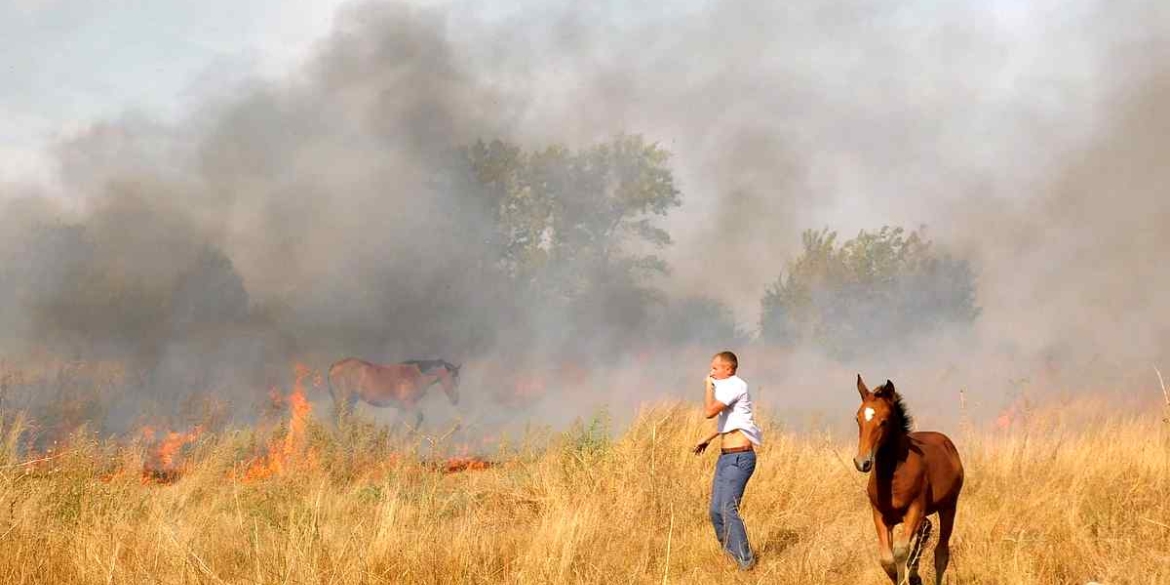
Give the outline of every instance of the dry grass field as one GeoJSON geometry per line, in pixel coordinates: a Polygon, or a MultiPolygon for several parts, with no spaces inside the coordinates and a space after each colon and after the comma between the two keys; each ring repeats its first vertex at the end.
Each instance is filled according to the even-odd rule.
{"type": "MultiPolygon", "coordinates": [[[[103,442],[79,433],[52,454],[19,453],[22,419],[9,413],[0,458],[0,583],[108,584],[113,583],[302,583],[341,585],[367,583],[884,583],[861,475],[848,464],[854,446],[845,439],[771,433],[749,487],[744,513],[760,562],[753,572],[739,573],[718,553],[705,510],[714,455],[694,456],[687,450],[707,426],[692,405],[660,404],[645,407],[633,423],[612,439],[588,421],[564,433],[537,433],[502,441],[490,467],[474,459],[428,462],[415,455],[424,441],[390,434],[360,420],[338,433],[293,402],[285,420],[253,429],[217,432],[147,433],[133,441],[103,442]]],[[[965,461],[968,478],[958,517],[949,583],[1170,583],[1170,426],[1152,413],[1148,417],[1112,418],[1074,427],[1052,417],[1009,432],[968,430],[955,437],[965,461]]],[[[928,584],[933,578],[929,553],[921,564],[928,584]]]]}

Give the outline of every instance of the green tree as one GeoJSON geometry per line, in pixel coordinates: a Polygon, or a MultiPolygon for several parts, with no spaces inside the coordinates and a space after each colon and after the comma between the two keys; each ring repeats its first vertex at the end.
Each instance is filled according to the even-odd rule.
{"type": "Polygon", "coordinates": [[[762,301],[761,334],[768,342],[794,344],[811,342],[840,357],[848,357],[864,349],[871,350],[904,341],[947,324],[970,324],[977,316],[974,276],[968,263],[937,251],[921,230],[906,233],[902,228],[884,227],[875,232],[861,231],[856,238],[837,246],[837,233],[826,230],[803,232],[803,251],[768,289],[762,301]]]}
{"type": "MultiPolygon", "coordinates": [[[[659,272],[665,271],[665,263],[653,254],[635,254],[630,248],[660,248],[671,243],[669,234],[654,223],[655,217],[663,217],[682,202],[668,165],[669,153],[655,144],[647,144],[640,136],[623,136],[576,152],[558,144],[528,154],[516,146],[502,141],[478,142],[464,150],[466,160],[479,187],[479,194],[490,206],[497,228],[492,241],[500,256],[501,262],[511,276],[521,280],[547,278],[546,270],[554,270],[562,285],[579,284],[567,275],[583,275],[580,269],[659,272]]],[[[578,289],[567,285],[566,293],[578,289]]]]}
{"type": "Polygon", "coordinates": [[[529,311],[538,307],[567,311],[575,340],[604,330],[603,337],[626,336],[647,326],[648,307],[661,296],[647,284],[649,277],[666,272],[667,264],[653,252],[672,243],[668,233],[655,223],[682,203],[668,164],[670,153],[638,136],[622,135],[607,142],[575,151],[557,144],[530,153],[504,141],[478,142],[463,150],[478,201],[487,208],[496,228],[485,240],[498,258],[496,265],[512,283],[515,298],[529,311]]]}

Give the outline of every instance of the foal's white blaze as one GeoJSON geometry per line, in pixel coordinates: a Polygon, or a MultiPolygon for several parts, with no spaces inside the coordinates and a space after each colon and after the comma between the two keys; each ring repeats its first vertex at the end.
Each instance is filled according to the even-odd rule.
{"type": "Polygon", "coordinates": [[[871,421],[875,414],[875,410],[870,407],[866,407],[863,412],[865,421],[871,421]]]}

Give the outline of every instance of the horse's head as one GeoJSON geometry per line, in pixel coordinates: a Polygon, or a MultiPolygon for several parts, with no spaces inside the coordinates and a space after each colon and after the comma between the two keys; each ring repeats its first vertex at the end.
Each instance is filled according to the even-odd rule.
{"type": "Polygon", "coordinates": [[[892,436],[903,431],[908,423],[900,398],[892,382],[887,380],[885,384],[872,391],[865,385],[859,373],[857,380],[857,388],[862,401],[856,415],[859,431],[858,455],[854,459],[855,466],[861,473],[869,472],[874,464],[875,456],[880,447],[892,436]]]}
{"type": "Polygon", "coordinates": [[[440,367],[439,380],[445,393],[453,406],[458,404],[459,397],[458,392],[461,365],[454,365],[443,361],[442,369],[440,367]]]}

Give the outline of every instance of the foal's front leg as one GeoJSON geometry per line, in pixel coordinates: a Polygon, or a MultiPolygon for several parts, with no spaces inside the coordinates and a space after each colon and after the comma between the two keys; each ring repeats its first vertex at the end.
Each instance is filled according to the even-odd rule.
{"type": "Polygon", "coordinates": [[[891,547],[891,527],[887,526],[882,515],[877,509],[873,509],[873,517],[878,536],[879,544],[879,560],[883,568],[893,583],[897,583],[897,575],[895,563],[895,557],[891,547]]]}

